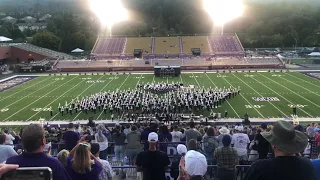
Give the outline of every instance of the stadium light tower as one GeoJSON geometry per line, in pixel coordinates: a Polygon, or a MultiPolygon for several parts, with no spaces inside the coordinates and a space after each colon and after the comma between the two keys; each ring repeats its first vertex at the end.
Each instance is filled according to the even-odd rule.
{"type": "Polygon", "coordinates": [[[213,22],[215,27],[221,27],[221,32],[222,36],[224,32],[224,25],[228,22],[242,15],[244,7],[243,2],[242,0],[222,0],[224,1],[218,0],[203,0],[203,6],[206,12],[208,13],[211,18],[213,22]]]}
{"type": "Polygon", "coordinates": [[[128,14],[127,10],[123,7],[121,0],[89,0],[90,7],[93,12],[97,15],[103,28],[107,27],[109,29],[110,35],[111,37],[112,35],[112,27],[114,24],[128,19],[128,14]]]}

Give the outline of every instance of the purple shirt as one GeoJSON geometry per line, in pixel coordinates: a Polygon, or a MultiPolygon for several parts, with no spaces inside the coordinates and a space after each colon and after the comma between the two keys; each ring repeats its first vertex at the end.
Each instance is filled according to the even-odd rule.
{"type": "Polygon", "coordinates": [[[80,138],[80,137],[79,133],[72,131],[66,131],[63,135],[63,139],[65,142],[65,147],[66,149],[71,151],[77,144],[80,138]]]}
{"type": "Polygon", "coordinates": [[[102,165],[101,167],[100,163],[99,163],[95,161],[95,163],[91,165],[91,171],[89,172],[84,173],[86,174],[82,174],[75,172],[72,168],[72,161],[73,157],[68,157],[66,168],[66,169],[70,176],[73,180],[99,180],[99,174],[100,174],[102,170],[102,165]]]}
{"type": "Polygon", "coordinates": [[[71,180],[71,179],[62,164],[56,159],[44,153],[27,153],[23,152],[22,154],[17,156],[11,157],[7,159],[6,164],[18,164],[20,168],[21,167],[48,167],[52,169],[53,176],[53,180],[71,180]]]}

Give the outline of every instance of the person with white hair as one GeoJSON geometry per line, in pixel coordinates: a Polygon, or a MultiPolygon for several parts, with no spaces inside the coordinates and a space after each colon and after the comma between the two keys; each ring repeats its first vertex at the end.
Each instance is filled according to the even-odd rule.
{"type": "Polygon", "coordinates": [[[99,144],[100,148],[100,159],[106,160],[107,156],[108,140],[108,135],[107,130],[103,124],[99,124],[97,127],[97,133],[95,135],[96,142],[99,144]]]}

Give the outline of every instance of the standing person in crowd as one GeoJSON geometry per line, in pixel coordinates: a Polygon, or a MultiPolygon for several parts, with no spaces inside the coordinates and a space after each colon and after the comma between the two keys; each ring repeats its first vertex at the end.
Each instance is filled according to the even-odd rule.
{"type": "Polygon", "coordinates": [[[62,150],[57,154],[57,158],[64,167],[66,167],[67,163],[67,160],[69,156],[69,151],[64,149],[62,150]]]}
{"type": "Polygon", "coordinates": [[[12,134],[14,138],[13,143],[14,145],[15,143],[15,145],[20,143],[21,139],[20,135],[13,131],[12,130],[12,134]]]}
{"type": "Polygon", "coordinates": [[[177,147],[177,153],[174,157],[171,164],[170,172],[170,176],[175,180],[179,179],[180,180],[181,180],[185,179],[186,175],[185,171],[182,171],[182,165],[184,168],[185,160],[184,162],[184,157],[187,152],[187,149],[185,145],[181,144],[180,143],[177,147]]]}
{"type": "Polygon", "coordinates": [[[6,129],[5,128],[4,133],[6,136],[6,144],[9,145],[13,145],[13,141],[16,139],[10,134],[8,129],[6,129]]]}
{"type": "MultiPolygon", "coordinates": [[[[165,125],[161,125],[163,126],[160,126],[159,131],[159,142],[171,142],[172,140],[172,136],[168,129],[169,128],[165,125]]],[[[167,151],[167,145],[164,143],[160,144],[159,145],[159,150],[165,152],[167,151]]]]}
{"type": "Polygon", "coordinates": [[[71,151],[77,144],[80,139],[80,137],[79,133],[75,132],[74,128],[74,124],[73,123],[69,123],[68,126],[68,130],[65,132],[64,133],[62,138],[65,142],[65,148],[69,151],[71,151]]]}
{"type": "Polygon", "coordinates": [[[202,177],[206,174],[207,170],[207,166],[208,168],[206,157],[202,154],[196,151],[191,150],[187,152],[184,158],[185,160],[185,168],[184,168],[187,173],[188,177],[185,179],[192,180],[201,180],[205,179],[202,177]]]}
{"type": "Polygon", "coordinates": [[[130,129],[130,125],[128,123],[125,127],[124,131],[123,131],[126,136],[131,130],[130,129]]]}
{"type": "Polygon", "coordinates": [[[226,127],[223,127],[219,129],[219,133],[221,134],[217,137],[218,145],[218,147],[223,147],[222,139],[224,135],[229,135],[231,138],[230,134],[230,130],[226,127]]]}
{"type": "Polygon", "coordinates": [[[3,163],[9,158],[13,156],[16,156],[17,154],[16,152],[11,145],[6,145],[6,135],[2,134],[0,134],[0,164],[3,163]]]}
{"type": "Polygon", "coordinates": [[[128,158],[129,156],[129,161],[131,165],[134,165],[135,161],[136,163],[136,158],[139,153],[140,153],[142,149],[141,148],[141,135],[139,131],[138,131],[136,126],[134,124],[131,128],[131,132],[128,133],[127,138],[128,143],[126,147],[127,153],[128,158]]]}
{"type": "Polygon", "coordinates": [[[269,132],[262,132],[261,134],[271,145],[276,158],[258,161],[252,165],[247,172],[243,180],[257,180],[261,179],[266,180],[316,180],[316,172],[311,161],[306,158],[294,155],[297,154],[305,149],[308,143],[308,137],[301,132],[294,130],[293,126],[288,121],[280,120],[274,125],[273,129],[269,132]]]}
{"type": "Polygon", "coordinates": [[[96,142],[99,144],[100,148],[100,159],[106,160],[107,158],[108,139],[108,132],[106,128],[105,128],[103,124],[99,124],[97,127],[97,133],[95,135],[96,142]]]}
{"type": "Polygon", "coordinates": [[[311,123],[307,128],[306,130],[309,137],[310,138],[314,138],[315,134],[315,130],[314,132],[315,128],[315,123],[311,123]]]}
{"type": "Polygon", "coordinates": [[[317,151],[319,156],[320,152],[320,129],[317,133],[316,137],[315,135],[315,140],[317,143],[317,151]]]}
{"type": "Polygon", "coordinates": [[[255,143],[257,146],[257,150],[259,155],[259,159],[266,159],[269,151],[270,145],[270,143],[260,134],[266,132],[267,128],[268,128],[266,123],[262,123],[261,126],[261,132],[256,135],[255,139],[255,143]]]}
{"type": "Polygon", "coordinates": [[[99,160],[102,165],[102,169],[103,168],[100,174],[99,175],[99,180],[112,180],[112,169],[108,161],[107,160],[103,160],[99,158],[100,148],[98,143],[91,143],[91,151],[92,155],[94,155],[95,156],[97,160],[99,160]]]}
{"type": "Polygon", "coordinates": [[[235,126],[235,134],[233,134],[231,144],[233,144],[234,148],[237,150],[240,161],[243,160],[245,161],[248,160],[248,155],[247,157],[248,150],[247,152],[247,147],[250,142],[248,135],[243,133],[244,128],[242,127],[244,126],[235,126]]]}
{"type": "Polygon", "coordinates": [[[231,147],[230,148],[231,142],[231,136],[227,135],[224,135],[222,139],[223,147],[221,147],[215,150],[214,154],[214,158],[216,161],[218,167],[217,178],[223,180],[234,180],[236,176],[235,173],[235,166],[239,164],[239,160],[237,151],[235,148],[231,147]]]}
{"type": "Polygon", "coordinates": [[[99,180],[99,174],[101,173],[102,169],[102,165],[98,158],[91,154],[90,150],[91,148],[90,144],[83,142],[85,143],[79,142],[73,149],[70,153],[68,158],[67,161],[66,169],[72,179],[73,180],[99,180]]]}
{"type": "Polygon", "coordinates": [[[158,140],[158,135],[152,131],[148,136],[149,149],[146,151],[140,152],[137,157],[136,162],[137,169],[143,172],[143,180],[166,180],[165,174],[166,170],[170,163],[169,156],[165,153],[157,150],[158,140]]]}
{"type": "Polygon", "coordinates": [[[190,123],[190,129],[189,129],[185,131],[186,141],[187,145],[188,143],[191,139],[199,140],[203,140],[202,139],[200,132],[195,128],[195,124],[192,120],[190,123]]]}
{"type": "Polygon", "coordinates": [[[117,161],[122,161],[124,160],[125,144],[126,136],[123,132],[122,133],[119,125],[118,127],[117,125],[116,130],[114,134],[112,134],[112,139],[114,143],[115,146],[114,147],[115,156],[117,161]]]}
{"type": "Polygon", "coordinates": [[[207,158],[208,164],[211,164],[213,159],[213,154],[215,150],[218,146],[218,144],[217,140],[215,136],[215,131],[213,127],[209,127],[207,130],[206,134],[203,137],[203,139],[204,151],[207,158]]]}
{"type": "Polygon", "coordinates": [[[38,124],[32,124],[24,128],[22,135],[22,144],[24,151],[22,154],[8,158],[6,162],[8,164],[16,164],[20,167],[48,167],[52,169],[53,176],[53,180],[71,180],[71,179],[62,164],[56,159],[44,153],[43,150],[46,143],[45,135],[44,129],[38,124]]]}
{"type": "Polygon", "coordinates": [[[180,142],[183,137],[183,136],[182,132],[180,132],[177,125],[175,125],[172,132],[171,131],[172,138],[172,142],[180,142]]]}

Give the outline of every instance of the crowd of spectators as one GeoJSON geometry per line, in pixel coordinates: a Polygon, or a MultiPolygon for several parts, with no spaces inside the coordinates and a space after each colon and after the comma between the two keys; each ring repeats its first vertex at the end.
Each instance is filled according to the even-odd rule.
{"type": "MultiPolygon", "coordinates": [[[[202,179],[210,173],[214,173],[218,179],[232,180],[236,177],[236,166],[245,162],[252,164],[243,179],[316,179],[316,170],[320,172],[320,160],[311,161],[301,155],[307,153],[309,147],[308,140],[312,139],[316,140],[320,151],[320,125],[311,124],[305,128],[300,125],[293,125],[286,121],[279,121],[272,126],[263,123],[259,126],[246,126],[239,124],[232,126],[226,124],[220,127],[197,124],[193,122],[167,125],[161,124],[116,124],[113,128],[100,124],[96,126],[92,121],[87,125],[83,125],[70,123],[66,129],[56,126],[32,124],[24,128],[19,135],[7,129],[0,135],[0,159],[1,163],[20,165],[18,167],[51,167],[54,180],[71,179],[83,180],[90,179],[111,179],[116,175],[121,174],[121,171],[113,170],[110,164],[114,161],[120,162],[122,166],[130,165],[137,167],[137,176],[145,180],[154,179],[165,179],[165,172],[169,171],[172,178],[181,180],[202,179]],[[172,156],[167,154],[167,143],[176,144],[177,153],[172,156]],[[215,173],[209,165],[217,165],[215,173]],[[53,148],[55,143],[60,144],[53,148]]],[[[9,170],[17,166],[7,166],[0,164],[0,172],[9,170]]]]}

